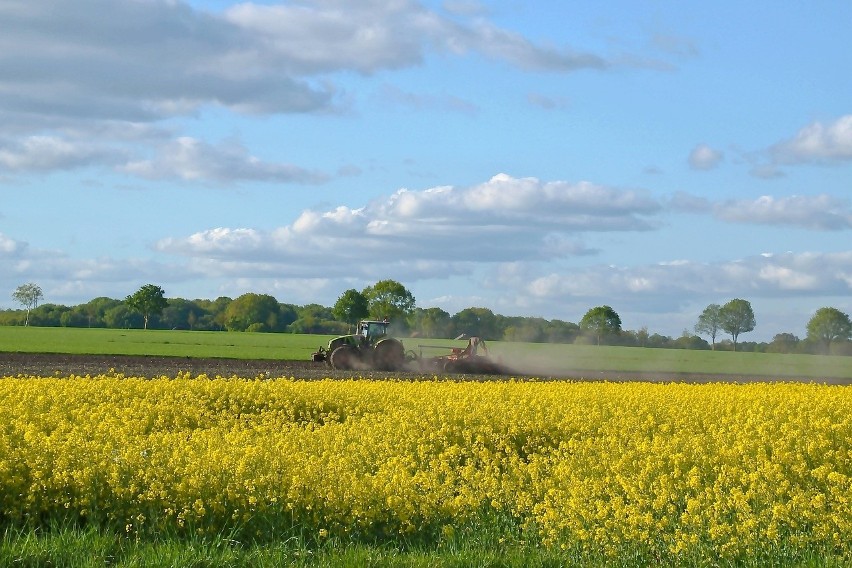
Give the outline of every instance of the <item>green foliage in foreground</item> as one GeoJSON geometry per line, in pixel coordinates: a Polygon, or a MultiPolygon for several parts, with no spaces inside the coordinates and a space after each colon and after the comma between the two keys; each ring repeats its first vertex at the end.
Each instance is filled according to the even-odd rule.
{"type": "Polygon", "coordinates": [[[664,559],[644,557],[640,551],[627,551],[620,557],[602,557],[577,551],[545,549],[518,542],[496,541],[488,531],[466,535],[466,540],[452,540],[435,547],[401,543],[397,546],[357,544],[331,540],[318,543],[296,537],[278,542],[262,544],[245,544],[224,537],[216,539],[179,539],[170,537],[148,540],[132,539],[91,529],[59,528],[43,532],[7,529],[0,540],[0,565],[26,568],[59,567],[75,568],[114,567],[174,568],[305,567],[318,566],[348,568],[379,567],[432,568],[451,567],[552,568],[563,567],[628,567],[648,565],[710,567],[838,567],[847,565],[843,559],[815,551],[780,548],[751,558],[727,561],[712,556],[664,559]]]}

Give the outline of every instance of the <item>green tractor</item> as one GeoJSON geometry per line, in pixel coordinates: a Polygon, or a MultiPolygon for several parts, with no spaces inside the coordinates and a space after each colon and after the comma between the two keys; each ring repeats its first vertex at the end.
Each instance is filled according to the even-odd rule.
{"type": "Polygon", "coordinates": [[[402,343],[397,339],[387,336],[387,329],[390,322],[386,319],[381,321],[375,320],[363,320],[358,323],[357,334],[339,336],[329,341],[327,348],[320,347],[312,356],[312,361],[326,361],[333,368],[339,370],[367,370],[396,371],[403,370],[406,365],[406,354],[402,343]]]}

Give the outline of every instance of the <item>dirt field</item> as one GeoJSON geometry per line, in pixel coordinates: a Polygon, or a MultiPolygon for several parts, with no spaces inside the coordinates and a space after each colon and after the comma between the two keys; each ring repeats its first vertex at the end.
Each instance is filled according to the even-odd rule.
{"type": "MultiPolygon", "coordinates": [[[[292,377],[300,379],[348,378],[353,376],[352,371],[334,371],[323,363],[277,360],[199,359],[176,357],[122,356],[104,356],[49,354],[0,353],[0,376],[34,375],[39,376],[95,375],[112,372],[141,377],[174,376],[181,372],[188,372],[194,375],[256,377],[292,377]]],[[[815,379],[784,376],[770,377],[656,373],[652,374],[590,371],[567,369],[559,373],[550,375],[515,373],[509,376],[479,375],[457,375],[453,378],[468,380],[502,380],[534,376],[539,379],[562,380],[600,380],[621,381],[688,382],[695,383],[724,381],[739,382],[770,381],[788,381],[793,380],[809,382],[815,379]]],[[[354,375],[366,378],[402,378],[412,380],[432,379],[433,375],[416,372],[388,373],[365,371],[354,375]]],[[[850,384],[852,380],[846,379],[816,381],[821,383],[850,384]]]]}
{"type": "MultiPolygon", "coordinates": [[[[53,354],[0,353],[0,375],[15,376],[20,374],[41,376],[94,375],[112,372],[121,373],[127,376],[173,376],[182,372],[189,372],[194,375],[256,377],[292,377],[302,379],[349,378],[354,375],[369,378],[387,378],[391,377],[418,380],[434,376],[416,372],[335,371],[326,364],[307,361],[279,360],[245,360],[214,358],[205,359],[177,357],[75,355],[53,354]]],[[[472,379],[485,377],[464,375],[472,379]]]]}

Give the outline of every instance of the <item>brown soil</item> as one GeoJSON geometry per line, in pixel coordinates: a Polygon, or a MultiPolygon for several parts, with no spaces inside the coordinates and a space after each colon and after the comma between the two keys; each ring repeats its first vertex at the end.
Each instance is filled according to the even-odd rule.
{"type": "MultiPolygon", "coordinates": [[[[353,376],[353,371],[333,371],[325,363],[285,360],[246,360],[211,358],[205,359],[176,357],[9,353],[0,353],[0,376],[34,375],[43,376],[95,375],[113,373],[141,377],[173,376],[187,372],[193,375],[255,377],[292,377],[300,379],[349,378],[353,376]]],[[[694,383],[727,381],[731,382],[778,381],[793,381],[814,382],[814,379],[785,376],[762,377],[733,375],[729,376],[696,374],[603,372],[565,369],[557,374],[527,374],[519,372],[508,375],[457,375],[453,378],[469,380],[503,380],[513,377],[519,378],[533,376],[541,380],[557,380],[687,382],[694,383]]],[[[398,372],[358,371],[355,376],[366,378],[399,378],[411,380],[431,379],[435,374],[418,372],[398,372]]],[[[819,383],[852,384],[852,379],[819,379],[819,383]]]]}

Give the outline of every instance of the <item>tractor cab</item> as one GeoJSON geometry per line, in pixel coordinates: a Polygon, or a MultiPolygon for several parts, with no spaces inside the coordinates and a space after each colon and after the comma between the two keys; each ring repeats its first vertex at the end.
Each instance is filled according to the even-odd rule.
{"type": "Polygon", "coordinates": [[[387,329],[389,325],[389,321],[385,319],[381,321],[364,320],[358,323],[358,334],[361,341],[370,344],[374,343],[379,339],[387,335],[387,329]]]}

